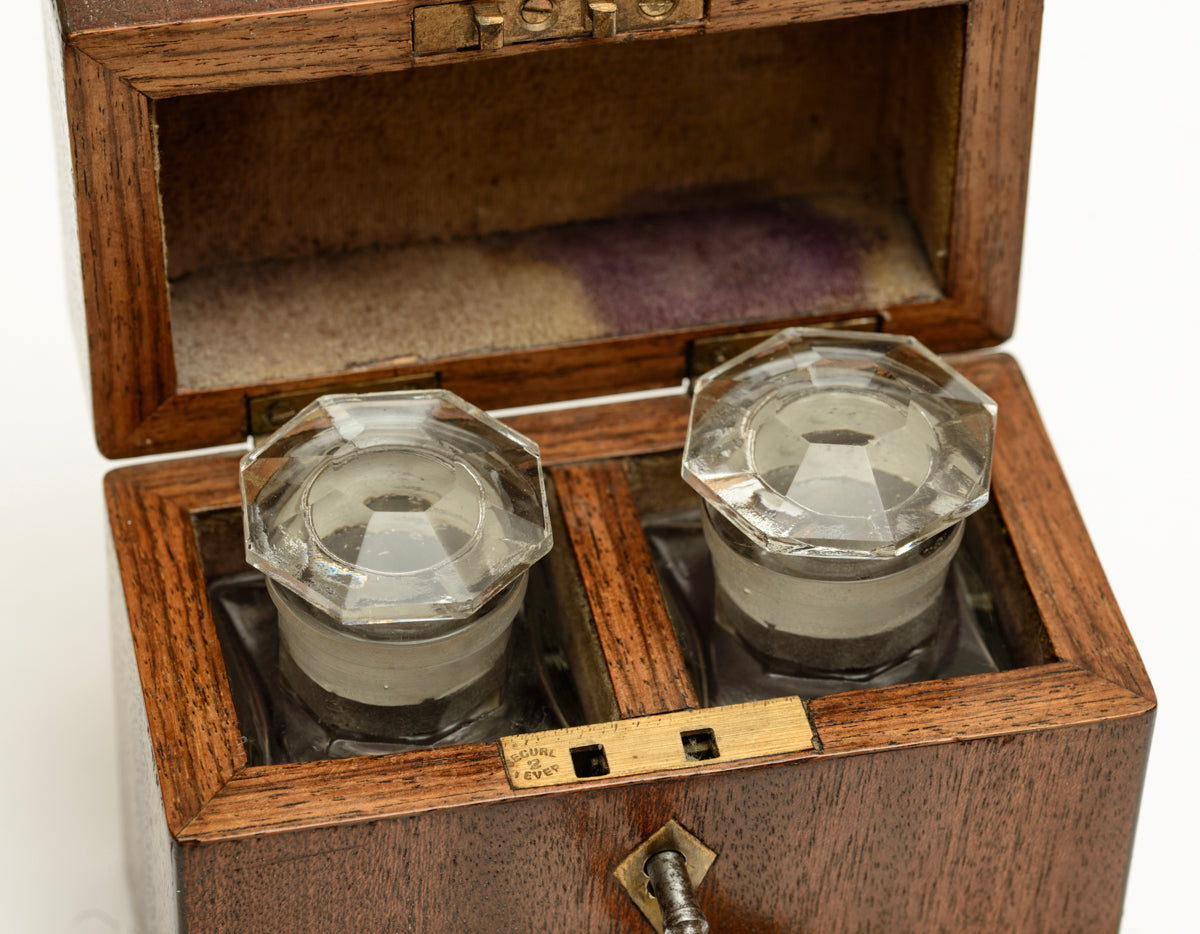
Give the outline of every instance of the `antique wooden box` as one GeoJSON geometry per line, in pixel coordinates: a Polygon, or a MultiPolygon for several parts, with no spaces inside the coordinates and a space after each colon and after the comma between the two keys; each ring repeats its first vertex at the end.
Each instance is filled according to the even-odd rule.
{"type": "Polygon", "coordinates": [[[987,930],[1102,931],[1118,927],[1155,696],[1106,583],[1018,368],[1005,354],[977,352],[1010,335],[1015,311],[1041,8],[1037,0],[707,0],[466,4],[387,0],[318,4],[302,0],[58,0],[57,11],[98,445],[110,458],[209,447],[266,433],[318,392],[437,383],[490,410],[672,387],[679,391],[512,414],[506,421],[540,442],[559,511],[556,549],[575,605],[573,672],[589,721],[617,723],[701,706],[641,527],[647,504],[680,495],[670,481],[686,429],[688,399],[680,384],[744,345],[746,333],[826,320],[914,335],[951,358],[1001,408],[991,503],[967,535],[1011,660],[997,672],[827,695],[806,704],[813,747],[710,758],[681,768],[514,788],[497,743],[285,765],[249,764],[205,584],[243,566],[236,452],[115,469],[106,484],[122,607],[116,622],[129,767],[130,859],[145,931],[651,930],[613,871],[645,839],[673,819],[717,854],[697,894],[715,931],[987,930]]]}

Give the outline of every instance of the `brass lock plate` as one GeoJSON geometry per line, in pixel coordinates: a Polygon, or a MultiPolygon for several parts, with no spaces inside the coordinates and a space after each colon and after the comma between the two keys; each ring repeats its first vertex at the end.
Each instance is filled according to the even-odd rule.
{"type": "Polygon", "coordinates": [[[793,696],[735,705],[665,714],[507,737],[499,741],[510,784],[514,789],[537,788],[690,768],[705,762],[729,762],[814,749],[814,734],[802,700],[793,696]]]}
{"type": "Polygon", "coordinates": [[[490,0],[486,2],[437,4],[417,7],[413,13],[413,49],[417,56],[475,49],[494,51],[506,45],[542,40],[589,36],[606,38],[623,33],[703,21],[705,0],[490,0]]]}

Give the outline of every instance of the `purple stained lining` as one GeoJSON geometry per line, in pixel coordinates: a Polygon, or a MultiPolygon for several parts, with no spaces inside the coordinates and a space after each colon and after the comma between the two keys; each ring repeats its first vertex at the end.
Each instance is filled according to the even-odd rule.
{"type": "Polygon", "coordinates": [[[524,245],[540,257],[565,267],[578,277],[611,333],[620,334],[741,320],[778,317],[859,305],[863,296],[860,258],[866,248],[861,231],[849,222],[794,201],[755,204],[578,224],[535,235],[524,245]]]}

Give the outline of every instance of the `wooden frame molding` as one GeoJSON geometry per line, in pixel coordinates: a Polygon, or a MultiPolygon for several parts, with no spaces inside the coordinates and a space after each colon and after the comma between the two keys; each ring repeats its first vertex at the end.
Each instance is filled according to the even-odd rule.
{"type": "MultiPolygon", "coordinates": [[[[365,0],[323,6],[295,0],[250,13],[246,3],[169,0],[160,5],[170,22],[124,15],[105,28],[87,28],[89,4],[63,0],[64,57],[69,133],[74,163],[93,402],[99,447],[110,458],[242,441],[247,432],[246,405],[250,395],[327,383],[330,375],[185,393],[177,386],[157,177],[153,99],[412,67],[408,27],[413,0],[365,0]],[[229,15],[205,16],[212,9],[229,9],[229,15]]],[[[1041,6],[1039,0],[968,0],[958,155],[943,301],[885,309],[887,330],[914,334],[940,352],[992,345],[1011,333],[1015,308],[1041,6]]],[[[685,376],[688,350],[694,339],[735,331],[736,325],[596,340],[510,353],[472,354],[410,364],[382,363],[342,373],[347,387],[436,368],[444,384],[489,409],[673,385],[685,376]]],[[[940,0],[857,3],[840,0],[785,4],[770,0],[741,4],[712,0],[705,30],[719,31],[942,6],[940,0]]],[[[539,43],[525,43],[502,54],[535,54],[539,43]]],[[[815,320],[796,318],[761,323],[762,328],[815,320]]]]}
{"type": "Polygon", "coordinates": [[[314,6],[305,9],[247,13],[233,16],[187,19],[177,22],[77,32],[68,36],[68,42],[145,96],[154,98],[325,78],[398,69],[411,65],[411,0],[360,0],[346,3],[314,6]]]}
{"type": "Polygon", "coordinates": [[[621,460],[611,459],[599,462],[566,465],[550,470],[559,496],[572,549],[578,561],[622,719],[699,707],[699,699],[687,674],[624,469],[621,460]]]}
{"type": "MultiPolygon", "coordinates": [[[[272,0],[253,4],[243,0],[162,0],[161,15],[96,17],[92,4],[77,0],[62,0],[62,27],[66,40],[151,98],[399,69],[412,66],[411,24],[415,7],[428,5],[429,0],[351,0],[329,4],[320,0],[272,0]]],[[[862,16],[862,0],[808,0],[782,8],[776,0],[710,0],[705,21],[700,26],[635,32],[619,36],[620,41],[635,41],[697,31],[725,31],[862,16]]],[[[954,4],[965,0],[872,0],[870,13],[889,13],[954,4]]],[[[436,56],[427,63],[459,61],[485,54],[499,55],[522,54],[530,49],[509,46],[492,53],[471,52],[436,56]]],[[[537,43],[542,49],[593,40],[563,39],[537,43]]]]}

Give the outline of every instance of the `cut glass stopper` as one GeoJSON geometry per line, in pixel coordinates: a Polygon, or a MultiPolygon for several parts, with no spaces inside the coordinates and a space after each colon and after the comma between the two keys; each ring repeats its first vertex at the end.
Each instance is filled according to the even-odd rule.
{"type": "Polygon", "coordinates": [[[912,337],[806,328],[787,329],[701,377],[696,386],[682,475],[715,510],[760,548],[774,554],[834,557],[885,557],[901,555],[979,509],[987,502],[996,404],[912,337]]]}
{"type": "Polygon", "coordinates": [[[429,637],[437,627],[414,625],[469,618],[550,550],[552,540],[537,445],[448,391],[420,391],[326,396],[312,403],[241,462],[248,562],[342,625],[388,625],[390,638],[403,637],[406,624],[414,636],[429,637]]]}

